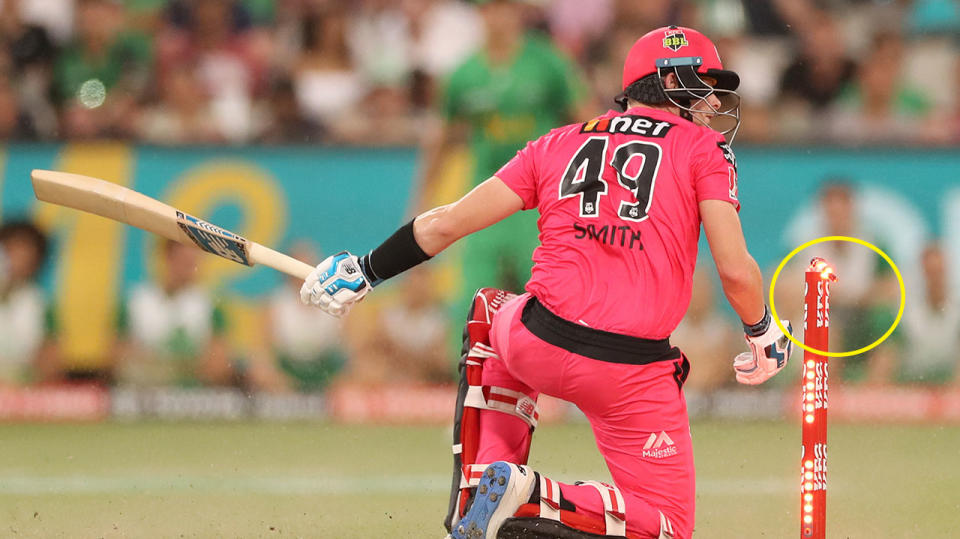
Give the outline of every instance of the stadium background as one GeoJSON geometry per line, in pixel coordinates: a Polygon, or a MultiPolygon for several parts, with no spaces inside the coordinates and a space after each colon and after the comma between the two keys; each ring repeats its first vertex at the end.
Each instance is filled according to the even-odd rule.
{"type": "MultiPolygon", "coordinates": [[[[53,314],[44,341],[54,349],[52,367],[12,357],[16,332],[3,332],[0,391],[0,509],[12,533],[34,536],[380,536],[439,537],[449,462],[446,427],[452,412],[455,344],[461,317],[449,307],[459,292],[463,250],[453,249],[413,278],[383,286],[322,344],[345,358],[345,364],[311,392],[278,382],[263,319],[267,299],[284,285],[279,275],[207,257],[198,260],[198,280],[225,313],[224,340],[236,375],[214,384],[133,384],[116,375],[117,312],[140,283],[159,280],[165,271],[156,239],[120,224],[33,202],[28,170],[42,167],[89,174],[122,183],[279,250],[297,250],[307,241],[316,257],[346,247],[358,253],[374,246],[426,200],[446,201],[468,190],[473,155],[462,142],[443,156],[439,183],[422,192],[422,154],[439,113],[446,77],[483,42],[482,6],[453,0],[333,2],[204,0],[197,2],[78,0],[2,0],[0,23],[0,223],[31,220],[51,237],[49,257],[35,278],[53,314]],[[410,291],[429,291],[426,302],[412,302],[410,291]],[[244,376],[265,365],[273,377],[244,376]]],[[[741,73],[744,125],[736,141],[745,238],[767,276],[794,245],[842,229],[885,248],[904,274],[908,296],[904,322],[890,340],[863,357],[833,362],[829,528],[844,537],[948,537],[958,524],[956,492],[960,399],[955,373],[960,327],[954,288],[960,273],[960,188],[954,177],[960,166],[956,3],[947,1],[557,1],[517,2],[526,26],[572,62],[585,88],[576,111],[590,116],[605,111],[618,88],[620,63],[630,41],[668,21],[698,27],[714,38],[727,66],[741,73]],[[849,217],[845,223],[830,219],[838,203],[849,217]]],[[[709,257],[703,259],[694,310],[674,338],[695,362],[689,392],[700,475],[698,537],[785,536],[796,532],[797,373],[788,371],[759,391],[735,388],[728,362],[741,347],[735,319],[719,298],[709,257]]],[[[532,459],[564,480],[606,476],[579,413],[548,400],[532,459]]],[[[869,343],[883,332],[897,307],[889,270],[877,262],[847,278],[839,263],[840,283],[858,282],[858,296],[840,301],[836,344],[869,343]]],[[[778,306],[800,321],[796,267],[780,280],[778,306]]]]}

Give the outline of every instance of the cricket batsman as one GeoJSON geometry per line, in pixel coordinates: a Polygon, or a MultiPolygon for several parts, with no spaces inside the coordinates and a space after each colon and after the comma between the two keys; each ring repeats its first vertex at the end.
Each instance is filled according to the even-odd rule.
{"type": "Polygon", "coordinates": [[[672,26],[651,31],[633,44],[624,64],[622,93],[615,101],[622,107],[587,122],[560,127],[531,142],[495,174],[458,201],[425,212],[403,226],[378,247],[359,258],[344,251],[318,265],[301,287],[301,300],[340,317],[380,283],[436,255],[457,240],[521,210],[538,209],[539,246],[534,250],[532,275],[521,296],[490,288],[479,290],[468,317],[454,432],[455,473],[447,526],[453,538],[689,538],[694,530],[695,478],[689,423],[682,387],[691,367],[683,353],[668,341],[689,305],[701,222],[727,298],[742,321],[749,352],[738,355],[732,363],[738,382],[759,385],[783,369],[793,348],[764,304],[761,271],[747,250],[740,225],[736,161],[729,145],[739,125],[738,74],[723,68],[714,43],[694,29],[672,26]],[[592,481],[563,484],[526,466],[540,392],[572,402],[586,414],[614,484],[592,481]]]}

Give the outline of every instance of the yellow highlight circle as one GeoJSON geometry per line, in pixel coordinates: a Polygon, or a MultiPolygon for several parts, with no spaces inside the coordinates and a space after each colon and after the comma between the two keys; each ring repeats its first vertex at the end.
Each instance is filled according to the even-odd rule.
{"type": "Polygon", "coordinates": [[[905,307],[906,292],[903,278],[898,268],[886,253],[874,245],[862,239],[844,236],[824,236],[802,244],[789,253],[778,266],[772,278],[769,293],[769,297],[771,312],[774,321],[784,334],[795,344],[806,351],[826,357],[847,357],[862,354],[876,347],[888,338],[900,323],[905,307]],[[878,254],[891,266],[897,278],[900,289],[900,306],[896,317],[890,328],[878,339],[872,343],[859,349],[845,352],[832,352],[820,350],[807,346],[794,337],[782,324],[776,310],[774,298],[775,286],[780,273],[788,261],[799,252],[810,246],[829,241],[845,241],[862,245],[868,247],[878,254]]]}

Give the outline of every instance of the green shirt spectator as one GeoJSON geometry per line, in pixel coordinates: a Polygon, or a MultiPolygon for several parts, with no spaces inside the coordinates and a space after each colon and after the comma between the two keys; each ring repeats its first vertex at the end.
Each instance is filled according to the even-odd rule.
{"type": "Polygon", "coordinates": [[[57,326],[54,307],[37,283],[37,277],[47,255],[47,238],[33,223],[25,221],[11,221],[0,226],[0,385],[20,385],[57,379],[60,375],[56,344],[57,326]]]}
{"type": "MultiPolygon", "coordinates": [[[[441,99],[442,127],[429,138],[424,152],[423,183],[418,206],[426,207],[440,176],[440,162],[458,135],[466,134],[473,163],[471,187],[489,178],[529,140],[535,139],[554,128],[577,119],[587,89],[573,64],[547,38],[525,31],[524,7],[517,1],[502,0],[481,3],[479,10],[484,22],[486,43],[455,70],[448,80],[441,99]]],[[[529,277],[532,264],[532,253],[537,244],[536,213],[521,212],[465,240],[461,251],[462,279],[451,315],[462,320],[476,289],[487,285],[520,292],[529,277]]],[[[450,339],[459,341],[453,331],[450,339]]]]}
{"type": "Polygon", "coordinates": [[[526,143],[571,120],[572,111],[587,92],[573,64],[568,60],[546,39],[535,35],[529,35],[523,39],[516,55],[506,64],[494,63],[485,51],[477,52],[452,73],[445,90],[442,105],[444,118],[449,122],[465,121],[470,127],[470,148],[475,160],[473,183],[478,184],[490,177],[526,143]]]}
{"type": "Polygon", "coordinates": [[[204,384],[217,385],[231,384],[234,380],[235,373],[225,335],[227,326],[222,307],[207,289],[197,282],[196,269],[201,252],[193,247],[164,239],[162,243],[163,266],[156,281],[140,283],[132,290],[118,312],[118,342],[115,348],[115,370],[118,383],[144,387],[172,385],[186,387],[204,384]]]}
{"type": "Polygon", "coordinates": [[[222,306],[214,302],[207,291],[196,285],[170,292],[151,283],[144,283],[135,288],[127,300],[121,303],[117,312],[117,333],[123,344],[124,353],[119,362],[118,377],[120,382],[144,386],[174,385],[180,387],[194,387],[202,384],[201,364],[212,340],[224,337],[227,329],[226,318],[222,306]]]}
{"type": "Polygon", "coordinates": [[[76,96],[85,82],[98,79],[108,93],[122,83],[125,91],[138,93],[146,84],[152,57],[151,43],[145,35],[135,32],[124,32],[119,34],[101,51],[92,50],[80,41],[72,43],[61,52],[55,66],[55,90],[58,100],[64,102],[76,96]]]}
{"type": "MultiPolygon", "coordinates": [[[[520,37],[513,55],[504,60],[495,60],[489,46],[468,58],[450,77],[441,104],[446,125],[466,125],[469,131],[469,149],[473,159],[472,186],[478,185],[495,174],[529,140],[534,140],[551,129],[572,121],[577,107],[586,94],[586,88],[575,67],[545,38],[532,34],[520,37]]],[[[462,285],[453,309],[457,318],[462,317],[469,305],[474,291],[483,286],[493,286],[520,292],[530,275],[533,251],[537,244],[536,212],[520,212],[493,226],[464,240],[462,285]]],[[[502,3],[495,3],[485,9],[502,9],[502,3]]]]}

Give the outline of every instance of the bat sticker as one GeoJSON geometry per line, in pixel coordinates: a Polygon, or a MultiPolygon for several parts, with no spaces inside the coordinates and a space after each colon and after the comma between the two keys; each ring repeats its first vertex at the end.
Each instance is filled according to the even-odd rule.
{"type": "Polygon", "coordinates": [[[251,266],[248,255],[248,243],[246,239],[233,233],[190,215],[177,211],[177,223],[186,235],[202,250],[246,265],[251,266]]]}

